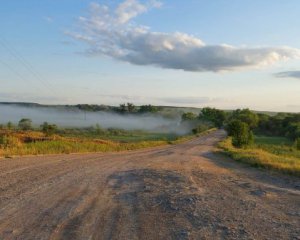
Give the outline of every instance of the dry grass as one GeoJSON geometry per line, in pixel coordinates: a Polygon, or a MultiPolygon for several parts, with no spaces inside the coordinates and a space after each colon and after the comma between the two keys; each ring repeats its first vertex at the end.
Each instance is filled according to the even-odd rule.
{"type": "Polygon", "coordinates": [[[296,157],[292,156],[284,155],[277,155],[255,146],[245,149],[240,149],[233,146],[231,142],[231,138],[227,138],[227,139],[220,143],[219,146],[223,151],[225,153],[235,160],[249,164],[255,167],[270,169],[289,174],[300,176],[300,159],[296,157]]]}
{"type": "MultiPolygon", "coordinates": [[[[46,138],[43,134],[39,132],[30,131],[28,132],[12,132],[6,133],[10,137],[14,138],[21,139],[21,144],[14,144],[6,146],[0,145],[0,157],[20,156],[25,155],[57,154],[81,153],[94,152],[113,152],[131,150],[161,146],[171,144],[177,144],[191,139],[197,137],[194,135],[184,136],[172,141],[166,140],[145,141],[131,142],[119,142],[107,140],[97,139],[68,138],[59,136],[53,136],[50,138],[46,138]],[[25,143],[23,139],[27,139],[30,138],[30,141],[25,143]]],[[[213,130],[209,130],[197,135],[197,136],[205,134],[213,130]]]]}

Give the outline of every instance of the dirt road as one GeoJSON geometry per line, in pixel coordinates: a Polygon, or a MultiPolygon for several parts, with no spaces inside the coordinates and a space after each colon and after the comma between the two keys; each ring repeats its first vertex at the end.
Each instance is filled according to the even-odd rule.
{"type": "Polygon", "coordinates": [[[215,144],[224,137],[224,132],[217,131],[183,144],[124,153],[59,155],[53,156],[26,157],[11,159],[0,159],[0,239],[119,239],[250,239],[300,239],[300,179],[281,176],[250,168],[236,163],[213,152],[215,144]]]}

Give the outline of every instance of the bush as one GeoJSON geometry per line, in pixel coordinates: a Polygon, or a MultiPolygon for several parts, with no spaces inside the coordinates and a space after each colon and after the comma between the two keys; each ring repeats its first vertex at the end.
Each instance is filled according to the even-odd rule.
{"type": "Polygon", "coordinates": [[[253,135],[252,131],[250,131],[248,124],[239,120],[233,120],[229,125],[229,130],[230,134],[232,137],[232,144],[236,147],[244,147],[250,145],[252,142],[253,144],[253,135]]]}
{"type": "Polygon", "coordinates": [[[195,134],[196,134],[206,131],[209,127],[207,125],[201,124],[203,125],[198,125],[196,128],[192,129],[192,133],[195,134]]]}
{"type": "Polygon", "coordinates": [[[21,142],[17,137],[9,135],[0,135],[0,147],[3,148],[13,147],[17,147],[21,146],[22,143],[21,142]]]}
{"type": "Polygon", "coordinates": [[[54,124],[49,124],[46,122],[44,122],[41,126],[41,128],[43,132],[44,133],[48,136],[53,135],[55,132],[56,134],[57,128],[58,127],[54,124]]]}
{"type": "Polygon", "coordinates": [[[31,130],[32,128],[32,120],[30,119],[24,118],[20,120],[18,124],[18,127],[22,130],[31,130]]]}

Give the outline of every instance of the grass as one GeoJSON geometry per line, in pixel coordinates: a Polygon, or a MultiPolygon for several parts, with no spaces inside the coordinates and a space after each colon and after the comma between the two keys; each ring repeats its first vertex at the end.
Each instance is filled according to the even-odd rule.
{"type": "Polygon", "coordinates": [[[206,134],[213,130],[209,130],[197,135],[189,135],[173,138],[166,138],[164,134],[157,134],[155,140],[147,140],[150,138],[146,133],[144,140],[140,141],[141,140],[123,142],[117,141],[98,139],[74,137],[65,137],[56,135],[46,139],[43,139],[44,136],[39,132],[30,131],[28,132],[15,132],[11,131],[9,134],[11,143],[4,147],[0,145],[0,156],[4,157],[28,155],[57,154],[79,153],[96,152],[114,152],[147,148],[180,143],[201,135],[206,134]],[[30,136],[32,140],[29,142],[22,142],[22,138],[30,136]]]}
{"type": "Polygon", "coordinates": [[[300,176],[300,154],[297,150],[292,148],[292,143],[288,140],[283,138],[263,137],[256,137],[254,145],[246,149],[234,147],[231,142],[231,138],[230,137],[220,143],[219,146],[223,151],[227,155],[237,161],[249,164],[255,167],[268,169],[276,171],[293,175],[300,176]]]}
{"type": "Polygon", "coordinates": [[[93,139],[100,138],[106,140],[110,140],[124,142],[128,142],[151,141],[157,141],[164,140],[169,141],[176,140],[179,136],[175,134],[165,133],[154,133],[142,131],[129,131],[119,130],[115,129],[110,131],[108,130],[102,131],[98,133],[94,131],[89,131],[89,129],[66,129],[68,130],[64,130],[64,132],[60,133],[61,136],[68,137],[82,138],[89,139],[93,139]]]}
{"type": "Polygon", "coordinates": [[[268,152],[277,155],[287,157],[292,157],[299,158],[300,160],[300,151],[298,150],[294,147],[294,143],[290,140],[286,138],[282,137],[273,137],[259,136],[255,136],[255,146],[268,152]]]}
{"type": "Polygon", "coordinates": [[[3,149],[0,150],[0,156],[30,155],[47,154],[62,154],[75,153],[98,152],[104,152],[121,151],[138,149],[143,148],[159,146],[169,144],[164,141],[144,141],[136,143],[117,143],[106,141],[108,142],[99,142],[86,140],[82,141],[77,141],[65,139],[61,139],[57,140],[46,141],[27,143],[20,146],[3,149]]]}

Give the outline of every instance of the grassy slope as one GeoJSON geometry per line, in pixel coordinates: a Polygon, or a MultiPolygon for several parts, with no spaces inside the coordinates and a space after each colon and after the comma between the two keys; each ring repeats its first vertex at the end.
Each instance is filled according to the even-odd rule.
{"type": "Polygon", "coordinates": [[[228,155],[235,160],[249,164],[253,166],[263,168],[270,169],[294,175],[300,176],[300,152],[292,148],[292,143],[284,138],[260,137],[256,137],[254,146],[246,149],[242,149],[236,148],[231,144],[231,138],[228,138],[219,144],[220,148],[228,155]]]}

